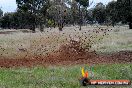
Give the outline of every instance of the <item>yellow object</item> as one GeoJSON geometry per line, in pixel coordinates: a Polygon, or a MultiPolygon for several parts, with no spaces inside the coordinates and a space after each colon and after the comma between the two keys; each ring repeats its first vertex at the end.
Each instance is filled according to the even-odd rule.
{"type": "Polygon", "coordinates": [[[85,73],[84,68],[84,66],[81,71],[82,72],[82,76],[87,78],[89,75],[87,70],[85,73]]]}
{"type": "Polygon", "coordinates": [[[85,76],[84,67],[83,67],[81,71],[82,73],[83,78],[85,76]]]}

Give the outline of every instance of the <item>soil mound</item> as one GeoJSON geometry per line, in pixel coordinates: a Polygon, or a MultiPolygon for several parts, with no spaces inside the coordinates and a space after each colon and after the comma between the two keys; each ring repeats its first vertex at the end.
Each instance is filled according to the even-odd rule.
{"type": "Polygon", "coordinates": [[[66,45],[61,45],[59,50],[51,53],[46,54],[48,55],[42,56],[33,56],[33,59],[32,57],[24,58],[14,58],[16,59],[4,58],[4,57],[0,59],[0,67],[8,68],[13,67],[30,67],[38,65],[44,65],[42,66],[51,65],[68,65],[85,64],[97,64],[108,63],[106,64],[115,63],[131,63],[132,61],[132,51],[123,51],[107,55],[103,54],[105,55],[96,54],[96,52],[94,51],[88,51],[84,48],[82,48],[79,41],[71,40],[70,43],[64,44],[66,45]]]}

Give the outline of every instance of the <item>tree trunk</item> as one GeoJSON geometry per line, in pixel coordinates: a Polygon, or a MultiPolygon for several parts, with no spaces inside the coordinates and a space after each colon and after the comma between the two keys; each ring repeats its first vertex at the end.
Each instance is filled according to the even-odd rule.
{"type": "Polygon", "coordinates": [[[112,24],[113,28],[115,25],[115,23],[113,21],[112,24]]]}
{"type": "Polygon", "coordinates": [[[79,22],[80,20],[79,24],[80,26],[79,30],[81,30],[81,19],[82,21],[81,16],[81,5],[79,5],[79,19],[80,17],[79,22]]]}
{"type": "Polygon", "coordinates": [[[63,25],[61,22],[58,26],[59,26],[59,31],[62,31],[63,25]]]}
{"type": "Polygon", "coordinates": [[[132,22],[129,22],[129,29],[132,29],[132,22]]]}
{"type": "Polygon", "coordinates": [[[44,30],[43,31],[43,26],[40,22],[40,31],[43,32],[44,30]]]}
{"type": "Polygon", "coordinates": [[[31,25],[30,30],[32,30],[33,33],[35,33],[35,25],[33,25],[35,24],[31,25]]]}
{"type": "Polygon", "coordinates": [[[60,18],[60,21],[58,23],[59,31],[62,31],[64,23],[62,20],[62,18],[60,18]]]}

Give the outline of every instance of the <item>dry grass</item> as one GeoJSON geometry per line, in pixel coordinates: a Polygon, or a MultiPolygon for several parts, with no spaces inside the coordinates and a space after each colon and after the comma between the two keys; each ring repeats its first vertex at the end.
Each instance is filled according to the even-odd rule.
{"type": "MultiPolygon", "coordinates": [[[[100,29],[104,29],[111,30],[111,29],[113,30],[106,33],[110,35],[108,35],[102,36],[104,35],[104,31],[97,33],[95,31],[99,30],[99,27],[84,26],[83,28],[82,26],[82,31],[80,31],[79,32],[78,27],[65,27],[63,31],[61,32],[59,32],[57,28],[55,29],[48,29],[48,28],[42,33],[38,31],[35,33],[27,32],[29,33],[23,33],[23,30],[19,30],[14,32],[10,34],[0,34],[0,56],[3,57],[11,58],[11,59],[20,57],[23,58],[28,56],[30,57],[34,55],[44,55],[49,52],[52,52],[58,49],[60,45],[66,43],[71,39],[76,38],[80,39],[84,47],[89,47],[89,43],[90,44],[92,45],[90,49],[93,50],[95,50],[99,52],[109,52],[125,50],[132,50],[132,30],[128,30],[127,27],[114,27],[116,28],[108,27],[108,28],[104,26],[100,27],[100,29]],[[117,30],[119,31],[116,31],[117,30]]],[[[1,32],[4,32],[9,30],[1,30],[1,32]]],[[[12,31],[14,31],[13,29],[12,31]]]]}

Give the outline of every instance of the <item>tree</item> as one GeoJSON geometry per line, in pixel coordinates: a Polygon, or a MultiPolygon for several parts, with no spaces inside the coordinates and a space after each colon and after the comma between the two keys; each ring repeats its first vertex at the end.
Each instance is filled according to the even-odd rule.
{"type": "Polygon", "coordinates": [[[0,28],[2,24],[1,23],[2,19],[1,18],[3,15],[3,11],[1,9],[0,7],[0,28]]]}
{"type": "Polygon", "coordinates": [[[117,0],[117,5],[118,17],[121,18],[119,19],[123,21],[124,20],[128,22],[129,24],[129,28],[132,29],[132,0],[117,0]]]}
{"type": "Polygon", "coordinates": [[[87,23],[92,24],[93,24],[94,19],[93,14],[93,9],[90,9],[87,11],[86,18],[87,23]]]}
{"type": "Polygon", "coordinates": [[[71,8],[72,20],[71,18],[73,25],[79,22],[79,11],[77,3],[75,0],[72,0],[71,4],[71,8]]]}
{"type": "Polygon", "coordinates": [[[5,13],[3,17],[1,19],[1,26],[2,28],[6,28],[10,29],[11,19],[12,14],[10,13],[5,13]]]}
{"type": "Polygon", "coordinates": [[[113,2],[109,2],[106,6],[106,8],[107,20],[111,22],[109,23],[112,23],[113,28],[114,27],[115,23],[119,21],[119,18],[117,14],[117,8],[116,10],[117,2],[115,1],[111,1],[113,2]]]}
{"type": "Polygon", "coordinates": [[[54,0],[50,3],[53,3],[51,5],[47,10],[48,16],[48,20],[54,20],[54,23],[57,23],[58,26],[60,31],[62,31],[62,29],[64,26],[65,21],[67,13],[68,8],[67,7],[65,4],[65,1],[63,0],[54,0]]]}
{"type": "Polygon", "coordinates": [[[18,15],[17,17],[16,12],[9,12],[11,13],[6,13],[1,17],[1,21],[0,24],[1,22],[1,27],[4,28],[8,28],[9,29],[13,28],[17,28],[19,23],[20,19],[18,19],[18,15]]]}
{"type": "Polygon", "coordinates": [[[37,19],[36,23],[39,23],[37,25],[41,26],[40,27],[40,31],[43,32],[43,25],[46,24],[46,19],[48,14],[47,11],[48,9],[51,5],[51,1],[50,0],[46,0],[44,4],[43,5],[43,6],[40,10],[38,16],[37,14],[37,19]]]}
{"type": "Polygon", "coordinates": [[[17,5],[18,9],[24,12],[26,12],[24,13],[31,15],[29,17],[31,18],[30,23],[31,23],[30,27],[31,25],[30,29],[34,32],[35,32],[35,27],[37,24],[38,16],[38,14],[40,18],[40,14],[42,16],[41,12],[42,14],[43,12],[43,16],[46,12],[47,6],[49,4],[49,0],[16,0],[17,5]]]}
{"type": "Polygon", "coordinates": [[[32,22],[31,23],[32,20],[32,16],[31,18],[29,13],[26,13],[19,10],[16,12],[12,12],[8,13],[10,12],[4,14],[1,18],[1,26],[2,28],[6,28],[11,29],[11,28],[16,29],[27,29],[31,27],[29,26],[33,24],[31,24],[32,22]]]}
{"type": "Polygon", "coordinates": [[[94,17],[96,21],[98,21],[99,24],[105,23],[103,22],[107,19],[106,18],[105,5],[102,4],[104,3],[99,2],[101,3],[97,3],[97,4],[93,10],[93,17],[94,17]]]}
{"type": "Polygon", "coordinates": [[[78,1],[79,7],[79,11],[80,23],[80,29],[78,30],[81,30],[82,21],[82,17],[81,6],[86,7],[90,6],[89,5],[89,0],[76,0],[77,3],[78,1]]]}
{"type": "Polygon", "coordinates": [[[88,7],[89,5],[89,0],[76,0],[78,3],[84,7],[88,7]]]}
{"type": "Polygon", "coordinates": [[[4,16],[3,15],[3,12],[0,7],[0,17],[4,16]]]}
{"type": "Polygon", "coordinates": [[[33,24],[33,22],[31,14],[27,12],[23,12],[22,10],[17,10],[17,12],[13,14],[15,15],[13,17],[16,24],[15,28],[16,26],[16,28],[25,29],[31,29],[31,28],[33,24]]]}

